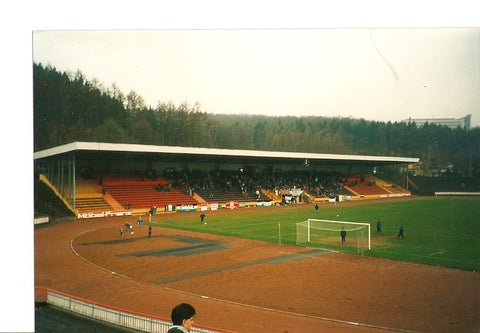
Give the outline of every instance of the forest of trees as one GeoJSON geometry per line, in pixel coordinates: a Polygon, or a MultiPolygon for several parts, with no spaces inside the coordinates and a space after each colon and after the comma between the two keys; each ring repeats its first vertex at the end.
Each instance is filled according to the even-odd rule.
{"type": "Polygon", "coordinates": [[[440,169],[453,164],[456,172],[465,176],[478,176],[480,160],[480,128],[476,127],[468,131],[460,128],[453,130],[443,126],[424,124],[418,127],[413,123],[367,121],[363,119],[332,117],[296,117],[292,116],[274,117],[255,115],[223,115],[204,112],[199,104],[190,105],[186,103],[177,106],[170,102],[160,103],[154,108],[145,105],[143,98],[133,91],[125,95],[116,85],[106,89],[98,80],[88,81],[82,73],[69,74],[41,64],[33,64],[34,92],[34,147],[36,151],[76,141],[127,143],[195,147],[279,151],[420,157],[423,170],[440,169]]]}

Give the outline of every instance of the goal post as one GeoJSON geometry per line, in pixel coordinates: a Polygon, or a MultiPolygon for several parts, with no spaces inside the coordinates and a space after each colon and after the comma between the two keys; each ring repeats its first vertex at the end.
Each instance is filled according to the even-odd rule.
{"type": "Polygon", "coordinates": [[[370,224],[368,223],[319,219],[312,219],[310,218],[305,221],[296,223],[296,245],[316,244],[333,244],[337,245],[340,239],[340,233],[342,229],[346,231],[347,243],[352,244],[353,239],[359,248],[367,247],[370,251],[371,247],[371,235],[370,224]]]}

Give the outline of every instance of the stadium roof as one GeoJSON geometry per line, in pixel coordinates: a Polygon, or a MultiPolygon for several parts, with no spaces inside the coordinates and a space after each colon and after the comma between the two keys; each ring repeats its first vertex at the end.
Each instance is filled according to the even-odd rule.
{"type": "Polygon", "coordinates": [[[40,151],[34,153],[34,160],[51,157],[60,157],[61,155],[73,153],[80,158],[125,159],[125,158],[140,159],[149,159],[153,160],[169,158],[187,162],[190,161],[208,161],[214,160],[250,163],[266,163],[274,161],[284,163],[297,163],[305,161],[314,164],[332,163],[345,164],[382,165],[405,163],[419,163],[419,158],[381,156],[331,154],[321,154],[313,153],[246,150],[188,147],[144,145],[140,144],[127,144],[92,142],[73,142],[68,144],[63,145],[40,151]]]}

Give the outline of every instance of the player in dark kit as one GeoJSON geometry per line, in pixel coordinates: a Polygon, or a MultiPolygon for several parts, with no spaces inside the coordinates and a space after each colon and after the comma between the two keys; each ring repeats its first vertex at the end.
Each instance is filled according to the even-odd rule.
{"type": "Polygon", "coordinates": [[[345,229],[343,227],[341,231],[342,232],[340,232],[342,244],[344,244],[346,241],[346,235],[347,233],[345,229]]]}

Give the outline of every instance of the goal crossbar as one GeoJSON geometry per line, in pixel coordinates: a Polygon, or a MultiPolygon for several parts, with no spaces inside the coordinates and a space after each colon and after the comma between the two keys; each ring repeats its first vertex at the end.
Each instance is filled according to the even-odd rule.
{"type": "MultiPolygon", "coordinates": [[[[369,223],[354,222],[346,221],[327,220],[321,219],[313,219],[309,218],[306,222],[307,232],[307,240],[310,241],[311,237],[310,230],[311,232],[312,225],[311,227],[311,222],[333,223],[338,224],[346,225],[350,225],[354,228],[350,229],[347,229],[347,231],[351,231],[363,229],[363,228],[367,227],[368,231],[368,248],[370,251],[371,247],[371,238],[370,227],[371,227],[369,223]]],[[[332,231],[336,231],[338,229],[318,228],[319,229],[332,231]]]]}

